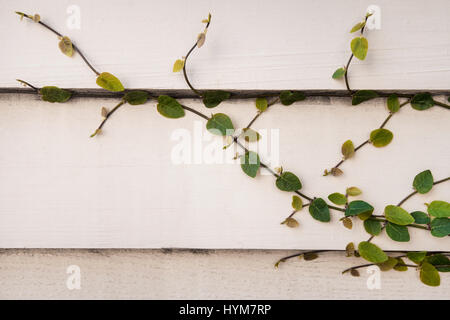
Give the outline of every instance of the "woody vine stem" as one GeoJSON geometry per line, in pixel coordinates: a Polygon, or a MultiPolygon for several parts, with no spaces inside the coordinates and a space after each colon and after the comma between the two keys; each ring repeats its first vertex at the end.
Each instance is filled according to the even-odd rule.
{"type": "MultiPolygon", "coordinates": [[[[235,129],[231,119],[225,113],[216,113],[209,116],[200,111],[182,104],[172,97],[167,95],[156,96],[150,91],[126,89],[117,77],[107,72],[98,72],[68,37],[61,34],[41,20],[39,15],[30,15],[20,12],[15,12],[22,17],[36,22],[57,35],[61,52],[71,58],[76,51],[86,64],[95,73],[97,85],[110,92],[117,93],[120,100],[111,110],[101,109],[102,121],[90,137],[94,137],[100,134],[106,123],[117,110],[125,105],[141,105],[152,99],[157,99],[157,110],[162,116],[173,119],[184,117],[185,112],[190,112],[206,120],[206,128],[211,134],[224,137],[228,140],[224,149],[236,144],[243,153],[236,155],[235,159],[239,159],[242,171],[251,178],[256,177],[261,167],[274,175],[276,186],[279,190],[292,193],[292,212],[280,223],[294,229],[299,223],[294,216],[306,206],[312,218],[322,223],[331,222],[330,210],[336,210],[344,227],[351,229],[356,220],[361,220],[366,231],[370,236],[368,240],[360,242],[357,247],[351,242],[345,248],[347,255],[361,257],[370,262],[343,270],[354,276],[359,276],[358,269],[375,264],[383,271],[391,270],[404,271],[411,267],[418,269],[422,283],[431,286],[440,285],[440,272],[450,272],[450,261],[446,252],[412,252],[390,257],[372,241],[384,231],[393,241],[406,242],[410,240],[409,228],[421,229],[435,237],[447,239],[450,234],[450,203],[442,200],[435,200],[426,205],[426,211],[418,210],[410,213],[401,206],[410,198],[419,194],[426,194],[437,185],[449,181],[449,176],[436,181],[430,170],[422,171],[415,176],[412,182],[413,191],[396,205],[387,204],[382,213],[374,214],[375,208],[369,203],[361,199],[351,200],[351,197],[359,197],[362,193],[360,188],[353,186],[347,188],[344,193],[336,192],[328,196],[329,203],[322,198],[308,195],[299,190],[304,186],[297,175],[280,167],[273,169],[261,160],[257,153],[249,149],[248,145],[261,139],[261,135],[250,127],[272,106],[278,104],[288,106],[312,96],[331,96],[328,92],[308,93],[297,91],[285,90],[276,95],[258,96],[255,101],[256,114],[242,130],[235,129]],[[411,260],[414,264],[404,262],[403,257],[411,260]]],[[[331,77],[337,80],[344,78],[347,91],[343,96],[350,97],[354,106],[376,98],[386,98],[386,105],[389,112],[388,116],[378,128],[370,132],[369,138],[355,147],[351,140],[345,141],[341,148],[343,158],[333,167],[324,171],[324,175],[338,176],[343,174],[341,167],[347,159],[354,157],[355,153],[368,144],[378,148],[387,146],[393,139],[393,133],[385,128],[391,118],[405,106],[410,104],[414,110],[423,111],[435,106],[450,109],[450,105],[436,100],[429,92],[419,92],[415,94],[392,93],[370,90],[351,90],[349,83],[349,68],[353,58],[364,60],[368,51],[368,42],[364,35],[365,26],[370,16],[368,12],[363,20],[354,26],[349,32],[360,32],[350,43],[351,54],[345,66],[338,68],[331,77]],[[402,103],[399,98],[407,98],[402,103]]],[[[194,87],[188,77],[187,64],[188,59],[195,49],[203,47],[211,21],[211,15],[202,21],[206,26],[185,56],[175,61],[173,68],[174,73],[182,71],[186,84],[208,109],[214,108],[224,101],[232,97],[232,93],[221,90],[199,90],[194,87]]],[[[24,80],[17,80],[22,84],[29,87],[45,101],[63,103],[69,100],[78,91],[63,89],[53,86],[37,87],[24,80]]],[[[316,250],[294,254],[280,259],[276,265],[295,257],[302,257],[306,260],[312,260],[328,250],[316,250]]]]}

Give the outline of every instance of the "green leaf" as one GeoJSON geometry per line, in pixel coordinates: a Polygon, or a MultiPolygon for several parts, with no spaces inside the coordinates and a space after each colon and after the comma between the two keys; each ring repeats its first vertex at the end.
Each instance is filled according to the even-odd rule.
{"type": "Polygon", "coordinates": [[[292,198],[292,204],[291,204],[294,210],[299,211],[303,208],[303,202],[301,198],[295,195],[292,198]]]}
{"type": "Polygon", "coordinates": [[[427,252],[425,251],[422,251],[418,252],[407,252],[407,257],[412,261],[417,264],[420,264],[425,258],[427,254],[427,252]]]}
{"type": "Polygon", "coordinates": [[[440,276],[436,268],[431,264],[427,262],[424,262],[421,267],[420,272],[420,280],[425,284],[429,286],[439,286],[440,284],[440,276]]]}
{"type": "Polygon", "coordinates": [[[368,219],[364,221],[364,227],[367,233],[376,236],[380,234],[382,229],[381,223],[379,221],[370,219],[368,219]]]}
{"type": "Polygon", "coordinates": [[[396,258],[398,261],[397,265],[393,268],[394,270],[402,272],[403,271],[407,271],[408,269],[408,268],[405,264],[404,260],[401,258],[396,258]]]}
{"type": "Polygon", "coordinates": [[[177,60],[176,60],[173,66],[173,72],[177,72],[181,71],[184,67],[185,61],[184,59],[179,59],[177,60]]]}
{"type": "Polygon", "coordinates": [[[276,185],[280,190],[285,191],[290,191],[288,192],[296,191],[302,188],[302,185],[298,177],[294,174],[290,172],[283,172],[276,180],[276,185]]]}
{"type": "Polygon", "coordinates": [[[71,98],[72,94],[69,90],[61,89],[55,86],[43,86],[39,91],[42,100],[45,101],[53,103],[56,102],[61,103],[65,102],[71,98]]]}
{"type": "Polygon", "coordinates": [[[203,92],[202,95],[204,105],[208,108],[213,108],[217,106],[223,101],[229,99],[231,95],[231,93],[223,91],[217,90],[219,91],[211,91],[203,92]]]}
{"type": "Polygon", "coordinates": [[[398,264],[398,260],[396,258],[388,257],[388,260],[382,263],[377,264],[381,271],[386,272],[384,271],[388,271],[392,269],[398,264]]]}
{"type": "Polygon", "coordinates": [[[361,29],[365,26],[366,22],[365,21],[361,21],[363,22],[360,22],[353,26],[353,27],[350,32],[351,33],[355,32],[361,29]]]}
{"type": "Polygon", "coordinates": [[[305,261],[309,261],[314,260],[318,258],[318,255],[316,253],[310,252],[308,252],[303,254],[303,257],[305,261]]]}
{"type": "Polygon", "coordinates": [[[375,91],[371,90],[360,90],[358,91],[352,95],[352,105],[357,105],[361,103],[375,98],[379,96],[378,95],[375,91]]]}
{"type": "Polygon", "coordinates": [[[260,138],[261,137],[259,133],[254,130],[250,128],[244,128],[242,133],[241,135],[244,139],[245,141],[250,142],[254,142],[259,140],[260,138]]]}
{"type": "Polygon", "coordinates": [[[334,79],[338,79],[342,78],[345,74],[346,72],[345,68],[341,67],[342,68],[339,68],[333,73],[332,78],[334,79]]]}
{"type": "Polygon", "coordinates": [[[376,147],[383,147],[387,145],[392,141],[393,137],[393,133],[387,129],[381,128],[380,129],[376,129],[371,132],[370,135],[370,140],[372,144],[376,147]]]}
{"type": "Polygon", "coordinates": [[[257,153],[253,152],[254,151],[249,151],[248,153],[247,151],[243,157],[241,157],[241,167],[244,172],[245,173],[249,176],[253,178],[256,177],[258,170],[260,166],[260,159],[257,153]]]}
{"type": "Polygon", "coordinates": [[[179,104],[177,100],[173,98],[166,95],[162,95],[158,97],[157,111],[162,115],[168,118],[180,118],[184,116],[185,112],[181,105],[179,104]]]}
{"type": "Polygon", "coordinates": [[[66,36],[65,36],[61,38],[60,41],[58,45],[61,52],[67,56],[72,57],[74,52],[72,43],[70,38],[66,36]]]}
{"type": "Polygon", "coordinates": [[[435,103],[430,93],[417,93],[412,99],[410,103],[413,108],[420,111],[428,109],[434,106],[435,103]]]}
{"type": "Polygon", "coordinates": [[[388,260],[388,256],[377,246],[367,241],[364,241],[359,243],[358,248],[359,254],[366,260],[373,263],[382,263],[388,260]]]}
{"type": "Polygon", "coordinates": [[[395,94],[391,94],[387,99],[387,107],[390,112],[395,113],[399,111],[400,107],[400,103],[397,95],[395,94]]]}
{"type": "Polygon", "coordinates": [[[368,212],[370,211],[362,213],[358,215],[357,215],[359,219],[364,221],[368,219],[372,216],[372,212],[368,212]]]}
{"type": "Polygon", "coordinates": [[[386,205],[384,212],[385,216],[388,221],[402,226],[414,223],[414,219],[407,211],[400,207],[392,205],[388,205],[387,207],[386,205]]]}
{"type": "Polygon", "coordinates": [[[301,101],[305,99],[306,97],[302,92],[298,91],[282,91],[279,97],[282,104],[287,106],[292,104],[297,101],[301,101]]]}
{"type": "Polygon", "coordinates": [[[440,201],[436,200],[431,202],[428,206],[427,210],[429,215],[439,218],[450,217],[450,203],[444,201],[440,201]]]}
{"type": "Polygon", "coordinates": [[[255,103],[256,107],[259,111],[264,112],[268,107],[268,102],[266,98],[257,98],[255,103]]]}
{"type": "Polygon", "coordinates": [[[361,60],[364,60],[367,54],[368,48],[368,43],[367,39],[361,36],[354,38],[351,42],[351,50],[355,57],[361,60]]]}
{"type": "Polygon", "coordinates": [[[426,257],[425,261],[433,265],[440,272],[450,272],[450,260],[448,257],[441,254],[435,254],[430,256],[426,257]]]}
{"type": "Polygon", "coordinates": [[[96,81],[97,85],[109,91],[115,92],[119,92],[124,91],[124,88],[120,80],[113,75],[107,72],[103,72],[98,76],[96,81]]]}
{"type": "Polygon", "coordinates": [[[346,227],[348,229],[352,229],[353,225],[353,223],[351,219],[347,217],[343,219],[342,218],[342,222],[345,228],[346,227]]]}
{"type": "Polygon", "coordinates": [[[387,234],[392,240],[400,242],[408,242],[410,239],[410,237],[408,229],[406,226],[394,224],[390,222],[389,221],[386,225],[386,232],[387,234]]]}
{"type": "Polygon", "coordinates": [[[444,237],[450,235],[450,219],[448,218],[436,218],[431,221],[431,234],[436,237],[444,237]]]}
{"type": "Polygon", "coordinates": [[[357,196],[361,194],[362,192],[359,188],[355,187],[350,187],[346,189],[346,193],[350,196],[357,196]]]}
{"type": "Polygon", "coordinates": [[[323,222],[329,222],[330,220],[330,213],[329,208],[325,201],[321,198],[315,198],[311,203],[309,207],[309,211],[312,217],[317,220],[323,222]]]}
{"type": "Polygon", "coordinates": [[[374,210],[373,206],[366,202],[361,200],[356,200],[349,203],[347,208],[345,212],[345,216],[353,216],[361,214],[372,214],[374,210]]]}
{"type": "Polygon", "coordinates": [[[413,181],[413,186],[416,191],[421,194],[424,194],[428,192],[432,189],[434,181],[432,174],[430,170],[426,170],[416,175],[413,181]]]}
{"type": "Polygon", "coordinates": [[[414,219],[416,224],[428,224],[430,223],[430,219],[428,215],[426,213],[420,211],[416,211],[411,213],[414,219]]]}
{"type": "Polygon", "coordinates": [[[212,134],[224,136],[231,135],[234,133],[234,127],[232,123],[230,118],[226,115],[222,113],[217,113],[212,116],[208,121],[206,125],[207,130],[211,132],[212,134]]]}
{"type": "Polygon", "coordinates": [[[126,93],[124,97],[124,100],[131,105],[139,105],[143,104],[147,102],[149,96],[148,92],[144,91],[140,91],[136,90],[138,91],[131,91],[126,93]]]}
{"type": "Polygon", "coordinates": [[[341,151],[344,158],[345,159],[351,158],[354,155],[355,151],[354,145],[352,141],[350,140],[348,140],[344,142],[341,148],[341,151]]]}
{"type": "Polygon", "coordinates": [[[338,193],[333,193],[329,195],[328,198],[331,202],[337,205],[344,205],[347,203],[347,199],[344,194],[338,193]]]}

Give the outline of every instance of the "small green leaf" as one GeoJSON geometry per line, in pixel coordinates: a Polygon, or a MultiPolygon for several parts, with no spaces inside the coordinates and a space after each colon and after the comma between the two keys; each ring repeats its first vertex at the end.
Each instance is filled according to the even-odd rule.
{"type": "Polygon", "coordinates": [[[360,220],[364,221],[370,218],[371,218],[372,214],[372,212],[368,211],[369,212],[365,212],[357,215],[357,216],[360,220]]]}
{"type": "Polygon", "coordinates": [[[333,73],[332,78],[334,79],[338,79],[342,78],[345,74],[346,72],[345,68],[341,67],[342,68],[339,68],[333,73]]]}
{"type": "Polygon", "coordinates": [[[421,194],[424,194],[428,192],[432,189],[434,181],[432,174],[430,170],[426,170],[416,175],[413,181],[413,186],[416,191],[421,194]]]}
{"type": "Polygon", "coordinates": [[[373,145],[378,148],[383,147],[387,145],[392,141],[393,137],[393,133],[390,131],[386,129],[380,128],[381,129],[376,129],[371,132],[370,135],[370,140],[373,145]]]}
{"type": "Polygon", "coordinates": [[[366,202],[361,200],[356,200],[349,203],[345,213],[346,216],[353,216],[363,214],[372,214],[374,210],[373,206],[366,202]]]}
{"type": "Polygon", "coordinates": [[[400,107],[400,103],[397,95],[395,94],[391,94],[387,99],[387,107],[390,112],[395,113],[399,111],[400,107]]]}
{"type": "Polygon", "coordinates": [[[42,100],[45,101],[53,103],[56,102],[61,103],[65,102],[71,98],[72,94],[71,92],[67,90],[61,89],[55,86],[43,86],[39,91],[42,100]]]}
{"type": "Polygon", "coordinates": [[[430,93],[417,93],[412,99],[410,103],[413,108],[420,111],[428,109],[434,106],[435,103],[430,93]]]}
{"type": "Polygon", "coordinates": [[[344,158],[345,159],[351,158],[354,155],[355,151],[354,145],[352,141],[350,140],[348,140],[344,142],[341,148],[341,151],[344,158]]]}
{"type": "Polygon", "coordinates": [[[429,215],[439,218],[441,218],[450,217],[450,203],[443,201],[436,200],[431,202],[428,206],[427,210],[429,215]]]}
{"type": "Polygon", "coordinates": [[[433,265],[440,272],[450,272],[450,259],[442,254],[435,254],[425,258],[425,261],[433,265]]]}
{"type": "Polygon", "coordinates": [[[181,105],[179,104],[177,100],[173,98],[166,95],[162,95],[158,97],[157,111],[162,115],[168,118],[180,118],[184,116],[185,112],[181,105]]]}
{"type": "Polygon", "coordinates": [[[131,105],[139,105],[143,104],[147,102],[149,95],[148,93],[149,92],[136,90],[137,91],[133,91],[127,92],[124,96],[124,100],[131,105]]]}
{"type": "Polygon", "coordinates": [[[318,255],[316,253],[310,252],[308,252],[303,254],[303,257],[305,261],[309,261],[314,260],[318,258],[318,255]]]}
{"type": "Polygon", "coordinates": [[[241,135],[244,139],[245,141],[250,142],[254,142],[259,140],[260,138],[261,137],[259,133],[254,130],[250,128],[244,128],[242,133],[241,135]]]}
{"type": "Polygon", "coordinates": [[[299,179],[296,175],[291,172],[283,172],[276,180],[276,185],[280,190],[285,191],[291,192],[296,191],[302,188],[302,185],[299,179]]]}
{"type": "Polygon", "coordinates": [[[355,32],[361,29],[365,26],[366,22],[365,21],[361,21],[363,22],[360,22],[353,26],[353,27],[350,32],[351,33],[355,32]]]}
{"type": "Polygon", "coordinates": [[[410,239],[410,237],[408,229],[406,226],[394,224],[395,223],[388,222],[386,225],[386,232],[387,234],[392,240],[400,242],[408,242],[410,239]]]}
{"type": "Polygon", "coordinates": [[[392,205],[388,205],[387,207],[386,205],[384,212],[385,216],[388,221],[402,226],[414,223],[414,219],[407,211],[400,207],[392,205]]]}
{"type": "Polygon", "coordinates": [[[428,215],[426,213],[420,211],[416,211],[411,213],[414,219],[416,224],[428,224],[430,223],[430,219],[428,215]]]}
{"type": "Polygon", "coordinates": [[[405,264],[404,260],[401,258],[395,258],[399,261],[398,262],[396,266],[395,265],[393,269],[397,271],[404,272],[402,271],[407,271],[408,269],[408,268],[405,264]]]}
{"type": "Polygon", "coordinates": [[[427,262],[424,262],[421,267],[420,272],[420,280],[425,284],[429,286],[439,286],[440,284],[440,276],[437,270],[434,266],[427,262]]]}
{"type": "Polygon", "coordinates": [[[329,195],[328,198],[331,202],[337,205],[344,205],[347,203],[347,199],[344,194],[338,193],[333,193],[329,195]]]}
{"type": "Polygon", "coordinates": [[[222,113],[217,113],[212,116],[208,121],[206,125],[207,130],[211,132],[212,134],[224,136],[230,135],[231,136],[234,132],[234,127],[232,123],[230,118],[226,115],[222,113]]]}
{"type": "Polygon", "coordinates": [[[342,218],[342,222],[345,228],[346,227],[348,229],[352,229],[353,225],[353,223],[351,219],[347,217],[343,219],[342,218]]]}
{"type": "Polygon", "coordinates": [[[266,98],[257,98],[255,103],[256,107],[259,111],[264,112],[268,107],[268,102],[266,98]]]}
{"type": "Polygon", "coordinates": [[[444,237],[450,235],[450,219],[448,218],[436,218],[431,221],[431,234],[436,237],[444,237]]]}
{"type": "Polygon", "coordinates": [[[74,52],[72,43],[69,37],[65,36],[63,37],[62,37],[58,45],[61,52],[67,56],[72,57],[74,52]]]}
{"type": "Polygon", "coordinates": [[[184,59],[179,59],[177,60],[176,60],[173,66],[173,72],[177,72],[181,71],[184,67],[185,61],[184,59]]]}
{"type": "Polygon", "coordinates": [[[295,228],[299,226],[299,224],[297,220],[291,217],[289,217],[285,219],[281,224],[285,224],[289,227],[291,228],[295,228]]]}
{"type": "Polygon", "coordinates": [[[302,92],[298,91],[282,91],[279,97],[282,104],[287,106],[292,104],[297,101],[300,101],[305,100],[306,97],[302,92]]]}
{"type": "Polygon", "coordinates": [[[368,43],[367,39],[361,36],[354,38],[351,42],[351,50],[355,57],[361,60],[364,60],[367,54],[368,48],[368,43]]]}
{"type": "Polygon", "coordinates": [[[425,258],[427,254],[427,252],[426,251],[423,251],[419,252],[407,252],[407,257],[412,261],[417,264],[420,264],[425,258]]]}
{"type": "Polygon", "coordinates": [[[217,90],[219,91],[211,91],[203,92],[202,95],[204,105],[208,108],[213,108],[217,106],[223,101],[229,99],[231,95],[231,93],[223,91],[217,90]]]}
{"type": "Polygon", "coordinates": [[[362,192],[359,188],[355,187],[350,187],[346,189],[346,191],[347,195],[352,196],[357,196],[361,194],[362,192]]]}
{"type": "Polygon", "coordinates": [[[375,91],[371,90],[360,90],[358,91],[352,95],[352,105],[357,105],[361,103],[375,98],[379,96],[378,95],[375,91]]]}
{"type": "Polygon", "coordinates": [[[377,246],[367,241],[364,241],[359,243],[358,248],[359,254],[366,260],[373,263],[382,263],[388,260],[388,256],[377,246]]]}
{"type": "Polygon", "coordinates": [[[379,221],[371,219],[368,219],[364,221],[364,227],[367,233],[376,236],[380,234],[382,229],[381,224],[379,221]]]}
{"type": "Polygon", "coordinates": [[[113,75],[107,72],[103,72],[98,76],[96,81],[97,85],[109,91],[115,92],[119,92],[124,91],[124,88],[120,80],[113,75]]]}
{"type": "Polygon", "coordinates": [[[325,201],[321,198],[315,198],[311,203],[309,207],[309,211],[312,217],[317,220],[323,222],[329,222],[330,220],[330,213],[329,208],[325,201]]]}
{"type": "Polygon", "coordinates": [[[398,264],[398,260],[396,258],[388,257],[388,260],[382,263],[377,264],[381,271],[386,272],[384,271],[388,271],[392,269],[398,264]]]}
{"type": "Polygon", "coordinates": [[[301,210],[303,207],[303,202],[301,198],[295,195],[292,198],[292,204],[291,204],[293,209],[297,211],[301,210]]]}
{"type": "Polygon", "coordinates": [[[260,166],[260,159],[257,153],[256,153],[252,151],[249,151],[245,153],[245,154],[241,159],[241,167],[244,172],[245,173],[249,176],[253,178],[256,177],[258,170],[260,166]]]}

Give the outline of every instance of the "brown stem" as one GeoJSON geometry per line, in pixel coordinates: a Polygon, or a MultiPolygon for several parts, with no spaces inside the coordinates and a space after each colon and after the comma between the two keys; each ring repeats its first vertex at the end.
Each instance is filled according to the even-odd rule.
{"type": "Polygon", "coordinates": [[[107,114],[103,120],[100,124],[99,126],[91,136],[90,136],[91,138],[96,136],[101,130],[104,125],[113,113],[117,110],[123,105],[127,102],[124,100],[123,100],[118,104],[110,111],[107,114]]]}

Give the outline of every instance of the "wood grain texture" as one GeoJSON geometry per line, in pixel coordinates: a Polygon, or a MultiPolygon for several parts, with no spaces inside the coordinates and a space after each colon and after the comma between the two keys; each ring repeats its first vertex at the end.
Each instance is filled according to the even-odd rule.
{"type": "Polygon", "coordinates": [[[281,265],[278,270],[272,266],[280,257],[292,253],[288,251],[232,250],[213,250],[204,252],[143,250],[8,250],[0,253],[0,299],[345,299],[450,299],[450,278],[448,273],[441,273],[441,286],[436,288],[427,287],[419,281],[418,273],[414,270],[399,273],[394,271],[381,273],[380,289],[368,289],[367,282],[370,275],[362,268],[360,278],[340,274],[342,269],[361,263],[361,259],[342,257],[343,253],[331,253],[309,262],[295,259],[281,265]],[[68,290],[66,286],[67,277],[66,270],[71,265],[80,266],[81,276],[81,290],[68,290]]]}

